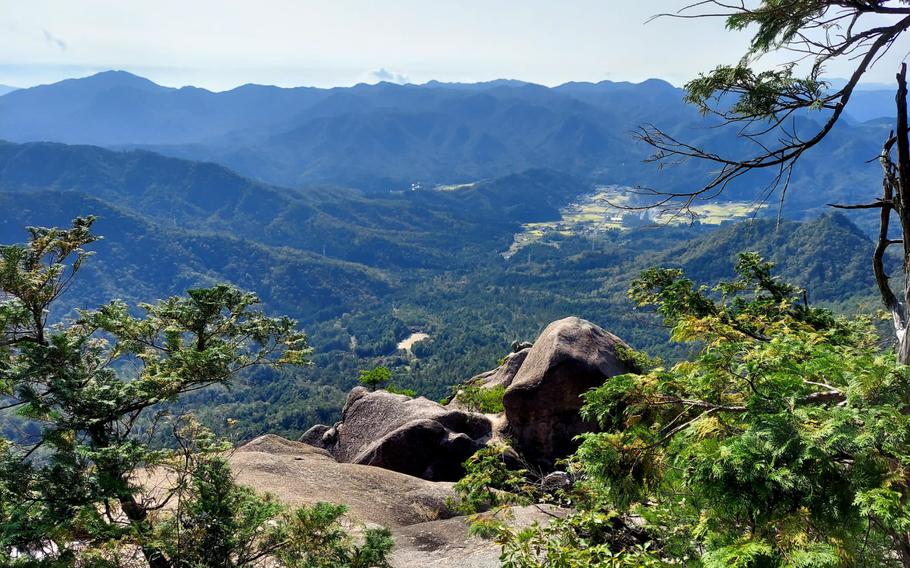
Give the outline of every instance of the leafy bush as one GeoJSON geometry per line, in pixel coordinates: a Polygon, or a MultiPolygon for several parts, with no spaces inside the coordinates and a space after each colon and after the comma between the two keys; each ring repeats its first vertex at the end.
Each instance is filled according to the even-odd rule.
{"type": "Polygon", "coordinates": [[[629,291],[640,305],[653,305],[671,327],[674,340],[694,343],[700,351],[689,361],[614,378],[585,395],[584,417],[598,422],[603,431],[585,434],[572,462],[592,498],[579,503],[579,512],[562,521],[521,531],[500,531],[504,558],[514,566],[531,566],[543,557],[553,566],[661,564],[756,568],[767,566],[907,566],[910,559],[910,371],[881,350],[869,319],[847,319],[804,304],[800,291],[773,278],[770,265],[754,254],[743,254],[736,265],[738,278],[713,287],[697,287],[678,270],[654,269],[644,272],[629,291]],[[628,542],[631,515],[643,526],[643,537],[628,542]],[[592,531],[591,523],[608,526],[607,519],[621,520],[608,531],[592,531]]]}
{"type": "Polygon", "coordinates": [[[314,506],[300,508],[286,518],[286,523],[278,529],[279,536],[286,544],[279,548],[275,556],[287,568],[386,568],[390,566],[386,558],[393,546],[391,532],[387,529],[365,529],[363,545],[357,546],[338,521],[347,510],[346,506],[327,503],[318,503],[314,506]]]}
{"type": "Polygon", "coordinates": [[[490,388],[485,388],[481,386],[468,384],[458,388],[456,394],[457,400],[469,410],[491,414],[496,414],[504,411],[503,399],[505,392],[505,387],[501,386],[490,388]]]}
{"type": "Polygon", "coordinates": [[[167,557],[173,560],[174,566],[249,566],[277,549],[279,545],[272,532],[285,508],[270,497],[259,496],[249,488],[236,485],[228,463],[222,458],[211,458],[198,465],[181,497],[175,515],[162,515],[155,526],[167,557]]]}
{"type": "Polygon", "coordinates": [[[359,382],[373,391],[389,381],[392,376],[392,372],[388,367],[382,366],[378,366],[370,370],[360,370],[359,382]]]}
{"type": "Polygon", "coordinates": [[[495,534],[503,546],[500,558],[501,566],[508,568],[536,568],[542,566],[557,568],[571,568],[593,566],[609,568],[652,568],[668,566],[650,546],[649,542],[642,542],[640,534],[632,535],[622,523],[620,516],[614,512],[581,511],[564,517],[551,519],[547,524],[536,523],[524,529],[512,528],[503,523],[496,526],[495,534]],[[628,541],[621,546],[617,546],[621,531],[628,541]]]}
{"type": "Polygon", "coordinates": [[[518,504],[526,504],[532,501],[536,491],[529,479],[527,470],[512,470],[508,468],[504,456],[510,449],[507,444],[497,443],[479,450],[464,463],[466,474],[453,486],[459,499],[455,506],[465,514],[471,514],[502,506],[518,504]]]}

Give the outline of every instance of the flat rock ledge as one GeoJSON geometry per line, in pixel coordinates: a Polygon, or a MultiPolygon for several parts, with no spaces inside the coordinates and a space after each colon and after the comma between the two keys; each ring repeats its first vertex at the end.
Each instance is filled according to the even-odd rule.
{"type": "Polygon", "coordinates": [[[456,513],[447,506],[447,500],[456,498],[451,483],[429,481],[383,468],[338,462],[326,451],[303,443],[291,441],[274,435],[265,435],[237,449],[229,460],[241,484],[250,486],[261,492],[268,492],[291,506],[311,505],[321,501],[349,506],[349,516],[353,521],[395,528],[452,517],[456,513]]]}
{"type": "MultiPolygon", "coordinates": [[[[348,505],[348,520],[370,526],[386,526],[392,530],[395,545],[390,561],[395,568],[494,568],[499,566],[500,547],[493,541],[469,535],[469,518],[455,515],[446,505],[447,500],[455,497],[451,483],[429,481],[377,467],[337,462],[326,450],[267,434],[235,450],[230,461],[240,483],[271,494],[290,506],[310,505],[319,502],[329,502],[348,505]]],[[[536,521],[544,523],[565,511],[547,505],[514,507],[511,523],[522,528],[536,521]]]]}

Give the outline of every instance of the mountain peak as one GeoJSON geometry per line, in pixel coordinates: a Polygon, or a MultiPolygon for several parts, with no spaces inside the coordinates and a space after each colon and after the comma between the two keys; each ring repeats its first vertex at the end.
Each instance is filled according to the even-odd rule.
{"type": "Polygon", "coordinates": [[[110,87],[128,87],[152,89],[167,89],[167,87],[163,87],[148,79],[123,70],[106,70],[81,79],[74,79],[71,81],[78,81],[91,84],[98,84],[110,87]]]}
{"type": "Polygon", "coordinates": [[[869,236],[864,233],[847,215],[840,211],[825,211],[816,219],[807,221],[805,225],[820,233],[823,231],[844,231],[860,239],[869,240],[869,236]]]}
{"type": "Polygon", "coordinates": [[[108,70],[84,77],[66,79],[55,83],[40,85],[34,87],[15,90],[16,96],[28,97],[30,93],[40,93],[53,92],[69,96],[76,94],[92,94],[115,88],[128,88],[150,92],[156,91],[160,92],[173,90],[172,88],[159,85],[150,80],[123,70],[108,70]]]}
{"type": "Polygon", "coordinates": [[[554,87],[556,91],[577,92],[621,92],[634,90],[640,92],[666,92],[675,91],[678,89],[670,83],[662,79],[654,78],[650,78],[641,82],[617,81],[603,80],[596,83],[584,81],[571,81],[554,87]]]}
{"type": "Polygon", "coordinates": [[[469,90],[482,90],[500,87],[523,87],[534,84],[529,82],[513,79],[500,78],[488,81],[470,83],[460,82],[446,82],[435,80],[428,81],[419,86],[431,88],[439,88],[469,90]]]}

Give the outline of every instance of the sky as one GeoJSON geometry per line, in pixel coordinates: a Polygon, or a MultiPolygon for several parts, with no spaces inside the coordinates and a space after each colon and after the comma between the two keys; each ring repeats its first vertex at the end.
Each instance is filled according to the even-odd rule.
{"type": "MultiPolygon", "coordinates": [[[[508,77],[553,86],[569,81],[640,81],[657,76],[678,85],[720,63],[735,63],[748,47],[748,33],[727,32],[719,19],[696,20],[660,19],[646,23],[655,13],[676,11],[688,3],[684,0],[140,0],[0,0],[0,84],[23,87],[114,69],[126,70],[168,86],[192,85],[223,91],[248,82],[284,86],[343,86],[381,80],[420,83],[430,80],[472,82],[508,77]]],[[[907,55],[910,45],[897,45],[892,56],[880,62],[867,76],[870,82],[892,83],[897,62],[907,55]]],[[[829,69],[829,77],[846,76],[847,65],[829,69]]]]}

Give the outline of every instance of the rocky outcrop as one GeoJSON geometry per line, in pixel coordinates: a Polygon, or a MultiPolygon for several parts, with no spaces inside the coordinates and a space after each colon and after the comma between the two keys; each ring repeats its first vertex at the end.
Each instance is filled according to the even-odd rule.
{"type": "MultiPolygon", "coordinates": [[[[499,566],[500,548],[495,541],[469,535],[470,518],[454,515],[448,504],[456,497],[451,483],[428,481],[381,468],[336,462],[327,451],[267,434],[236,450],[229,460],[240,483],[271,494],[290,506],[310,505],[320,502],[343,504],[348,507],[347,518],[356,525],[383,526],[391,529],[395,544],[389,561],[394,568],[493,568],[499,566]]],[[[546,504],[514,508],[507,522],[515,528],[527,527],[534,522],[544,523],[567,512],[546,504]]]]}
{"type": "MultiPolygon", "coordinates": [[[[550,474],[541,479],[541,486],[551,490],[568,487],[573,481],[566,472],[551,472],[554,462],[575,450],[574,436],[595,429],[595,424],[581,420],[582,393],[619,374],[636,370],[622,356],[623,341],[586,320],[568,318],[551,323],[532,346],[521,345],[496,369],[475,377],[469,382],[482,388],[504,388],[504,412],[494,417],[459,408],[457,398],[447,407],[428,400],[358,387],[350,393],[342,413],[342,420],[333,426],[319,425],[306,432],[298,444],[273,436],[262,437],[237,450],[230,459],[240,482],[270,493],[292,505],[326,501],[348,505],[351,520],[391,528],[396,542],[391,565],[401,568],[436,566],[475,568],[499,566],[499,548],[494,542],[469,535],[467,518],[454,516],[449,507],[455,497],[451,482],[431,480],[457,480],[462,474],[462,462],[496,437],[508,437],[526,460],[550,474]]],[[[538,521],[545,522],[562,513],[537,507],[515,508],[513,522],[517,528],[538,521]]]]}
{"type": "Polygon", "coordinates": [[[436,483],[385,469],[338,462],[325,451],[308,445],[270,435],[261,437],[238,449],[230,458],[231,466],[238,475],[238,482],[272,494],[285,503],[296,506],[327,502],[347,505],[349,509],[348,515],[353,521],[395,528],[451,517],[454,513],[448,505],[455,496],[451,483],[436,483]]]}
{"type": "Polygon", "coordinates": [[[634,370],[617,349],[624,344],[620,339],[592,323],[575,317],[571,317],[551,323],[532,346],[516,344],[518,351],[510,354],[498,368],[473,377],[467,384],[490,389],[504,387],[504,413],[497,416],[478,413],[466,408],[456,395],[449,405],[443,406],[424,398],[414,398],[358,387],[351,392],[344,407],[342,420],[332,427],[321,425],[313,427],[302,436],[301,441],[326,450],[338,461],[377,466],[431,480],[457,480],[463,473],[461,463],[493,438],[508,438],[525,459],[538,468],[548,471],[557,459],[568,456],[575,448],[574,436],[594,430],[595,424],[581,420],[579,411],[583,403],[581,394],[614,376],[634,370]]]}
{"type": "MultiPolygon", "coordinates": [[[[389,563],[395,568],[494,568],[499,566],[500,546],[494,541],[469,534],[470,518],[456,515],[448,506],[456,497],[452,483],[430,481],[376,467],[336,462],[326,450],[267,434],[233,451],[228,459],[239,483],[270,494],[291,508],[325,502],[347,505],[348,510],[345,516],[355,538],[361,526],[390,528],[395,543],[389,563]]],[[[537,521],[544,524],[568,511],[548,505],[514,507],[510,515],[499,514],[514,528],[523,528],[537,521]]],[[[160,467],[152,472],[143,470],[139,482],[150,489],[152,496],[174,483],[160,467]]]]}
{"type": "Polygon", "coordinates": [[[471,455],[486,444],[492,433],[492,422],[482,415],[446,407],[422,397],[414,398],[381,391],[370,392],[365,387],[357,387],[349,395],[342,413],[342,420],[333,427],[316,426],[302,436],[301,441],[326,450],[340,462],[377,466],[430,480],[458,480],[463,473],[462,463],[471,455]]]}
{"type": "MultiPolygon", "coordinates": [[[[449,518],[456,514],[450,505],[457,497],[450,482],[433,482],[381,468],[338,462],[325,450],[272,435],[264,435],[233,451],[227,458],[238,482],[261,493],[269,493],[282,502],[293,507],[309,505],[324,502],[347,505],[349,520],[371,526],[384,526],[392,529],[449,518]]],[[[154,495],[175,483],[165,468],[141,471],[137,481],[150,489],[150,494],[154,495]]]]}
{"type": "Polygon", "coordinates": [[[624,344],[620,339],[592,323],[575,317],[570,317],[551,323],[542,333],[528,353],[506,389],[503,402],[508,430],[517,449],[531,462],[545,468],[552,466],[556,459],[569,455],[576,447],[573,438],[581,433],[594,430],[596,425],[582,419],[579,412],[583,402],[581,394],[594,387],[600,386],[611,377],[633,371],[633,367],[617,354],[617,347],[624,344]]]}
{"type": "MultiPolygon", "coordinates": [[[[448,519],[435,521],[407,526],[393,531],[395,545],[390,560],[391,565],[396,568],[491,568],[501,566],[500,558],[501,550],[494,540],[469,535],[470,518],[465,517],[456,517],[448,519]]],[[[514,529],[523,529],[535,523],[545,525],[554,519],[565,515],[567,510],[548,505],[532,505],[521,507],[513,507],[507,515],[500,512],[498,517],[506,519],[506,523],[514,529]]]]}
{"type": "MultiPolygon", "coordinates": [[[[290,506],[312,505],[320,501],[348,505],[347,518],[356,525],[383,526],[391,529],[396,543],[389,561],[394,568],[493,568],[499,566],[500,547],[492,540],[469,535],[470,518],[454,515],[448,504],[455,496],[451,483],[428,481],[381,468],[336,462],[325,450],[267,434],[236,450],[229,460],[240,483],[271,494],[290,506]]],[[[534,522],[546,523],[556,516],[563,516],[567,511],[546,504],[514,508],[507,522],[515,528],[527,527],[534,522]]]]}
{"type": "Polygon", "coordinates": [[[475,384],[487,388],[504,387],[508,387],[519,370],[522,366],[527,356],[531,349],[530,347],[523,347],[522,349],[507,356],[500,367],[495,369],[478,375],[469,380],[467,384],[475,384]]]}

